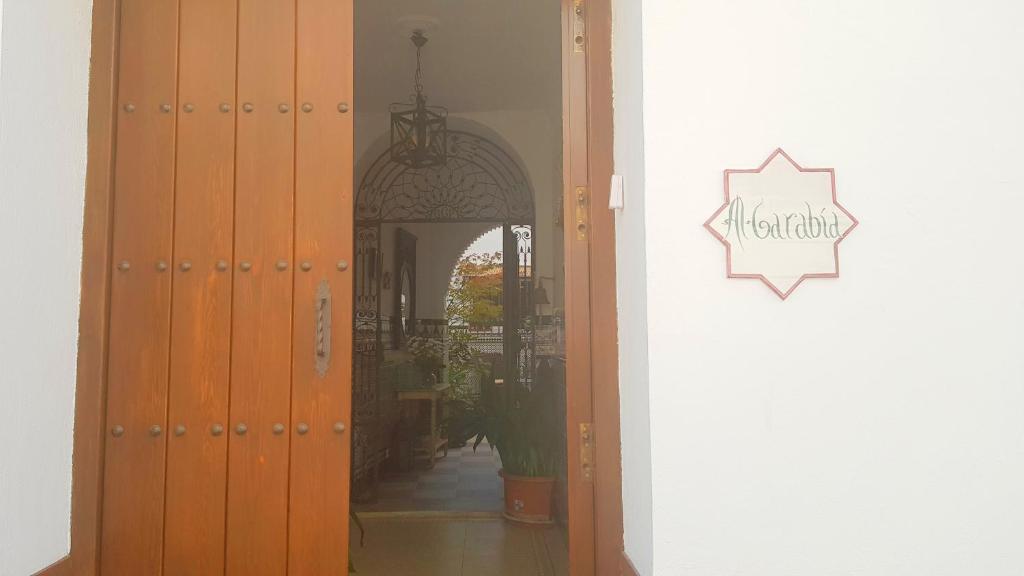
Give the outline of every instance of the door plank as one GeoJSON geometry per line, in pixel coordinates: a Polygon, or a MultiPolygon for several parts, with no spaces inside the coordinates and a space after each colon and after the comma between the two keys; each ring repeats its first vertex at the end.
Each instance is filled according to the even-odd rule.
{"type": "Polygon", "coordinates": [[[293,263],[294,144],[295,0],[241,0],[239,4],[238,47],[238,102],[235,210],[235,241],[228,478],[226,572],[228,576],[283,576],[287,569],[287,533],[290,425],[293,263]],[[277,425],[284,427],[279,435],[273,431],[277,425]],[[277,267],[278,261],[287,264],[283,270],[277,267]]]}
{"type": "Polygon", "coordinates": [[[227,424],[230,368],[231,302],[231,274],[229,265],[233,243],[234,181],[236,0],[180,0],[178,142],[175,203],[174,278],[168,418],[168,440],[164,569],[167,574],[186,576],[223,574],[227,437],[210,433],[213,426],[227,424]]]}
{"type": "Polygon", "coordinates": [[[176,0],[124,0],[121,10],[122,20],[115,185],[113,248],[107,414],[101,565],[103,574],[160,574],[162,561],[167,389],[171,294],[171,273],[158,267],[158,261],[170,262],[172,256],[175,116],[160,109],[163,104],[175,105],[178,4],[176,0]],[[113,428],[123,429],[123,434],[113,435],[113,428]]]}
{"type": "Polygon", "coordinates": [[[289,576],[313,576],[347,573],[349,519],[350,439],[352,324],[352,281],[349,269],[339,269],[339,261],[351,262],[353,237],[353,131],[352,112],[342,112],[338,104],[351,102],[353,79],[353,0],[303,0],[298,9],[296,179],[296,275],[295,286],[292,420],[309,426],[308,433],[292,437],[289,551],[289,576]],[[318,319],[317,302],[322,286],[329,286],[331,301],[329,317],[318,319]],[[326,356],[317,356],[317,328],[320,321],[330,334],[326,356]]]}

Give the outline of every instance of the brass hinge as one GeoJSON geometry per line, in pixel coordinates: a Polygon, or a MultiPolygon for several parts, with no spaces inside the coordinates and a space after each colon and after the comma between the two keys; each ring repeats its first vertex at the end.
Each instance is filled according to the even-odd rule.
{"type": "Polygon", "coordinates": [[[584,53],[586,48],[586,24],[584,0],[574,0],[573,14],[574,22],[574,30],[573,35],[574,51],[577,53],[584,53]]]}
{"type": "Polygon", "coordinates": [[[580,461],[581,475],[584,482],[593,482],[594,470],[594,448],[593,423],[580,423],[580,461]]]}
{"type": "Polygon", "coordinates": [[[576,230],[577,240],[586,240],[589,226],[589,191],[587,187],[579,186],[575,188],[576,199],[575,197],[575,210],[576,230]]]}

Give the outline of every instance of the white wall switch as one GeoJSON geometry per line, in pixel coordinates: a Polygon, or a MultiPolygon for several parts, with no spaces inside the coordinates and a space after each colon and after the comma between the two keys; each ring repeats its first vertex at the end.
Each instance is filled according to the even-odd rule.
{"type": "Polygon", "coordinates": [[[622,210],[624,207],[624,179],[622,175],[614,174],[611,179],[611,186],[609,200],[609,209],[614,210],[622,210]]]}

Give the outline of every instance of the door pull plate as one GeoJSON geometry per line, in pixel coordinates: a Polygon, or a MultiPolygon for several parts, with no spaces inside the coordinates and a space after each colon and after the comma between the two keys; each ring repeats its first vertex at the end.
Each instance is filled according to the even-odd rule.
{"type": "Polygon", "coordinates": [[[317,374],[322,378],[326,376],[330,365],[331,345],[331,294],[328,282],[324,280],[319,284],[316,296],[315,315],[315,362],[317,374]]]}

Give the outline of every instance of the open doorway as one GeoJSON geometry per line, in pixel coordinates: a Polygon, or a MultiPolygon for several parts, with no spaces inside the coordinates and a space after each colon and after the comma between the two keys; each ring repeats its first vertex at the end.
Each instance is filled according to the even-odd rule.
{"type": "Polygon", "coordinates": [[[351,498],[355,521],[350,548],[353,565],[360,574],[449,574],[496,575],[568,574],[569,486],[567,470],[564,181],[563,6],[555,0],[534,0],[516,3],[456,1],[362,0],[355,2],[355,46],[354,297],[351,498]]]}

